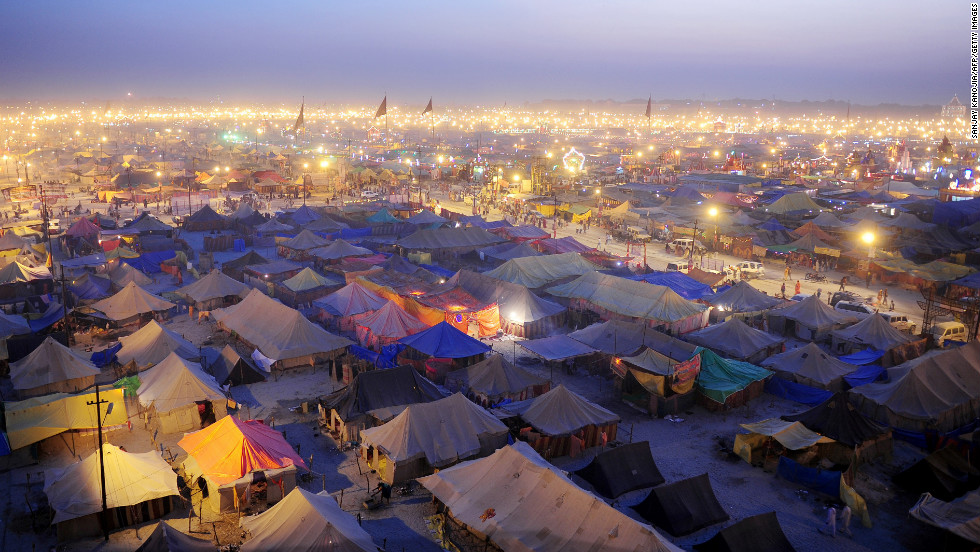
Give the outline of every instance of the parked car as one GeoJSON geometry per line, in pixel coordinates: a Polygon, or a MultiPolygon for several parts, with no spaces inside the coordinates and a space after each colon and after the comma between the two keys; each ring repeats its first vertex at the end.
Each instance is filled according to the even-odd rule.
{"type": "Polygon", "coordinates": [[[834,309],[839,312],[853,316],[860,319],[865,318],[876,312],[874,308],[869,305],[856,301],[839,301],[834,305],[834,309]]]}
{"type": "Polygon", "coordinates": [[[916,325],[908,320],[908,316],[906,315],[894,312],[880,312],[879,314],[894,327],[900,331],[913,335],[915,335],[916,325]]]}
{"type": "Polygon", "coordinates": [[[965,325],[959,322],[952,321],[948,322],[941,322],[936,324],[927,332],[932,335],[938,347],[943,347],[947,343],[953,341],[965,342],[967,334],[965,325]]]}
{"type": "Polygon", "coordinates": [[[681,262],[669,262],[666,268],[666,272],[679,272],[687,274],[689,271],[689,265],[687,261],[683,261],[681,262]]]}
{"type": "Polygon", "coordinates": [[[361,191],[360,198],[373,199],[377,198],[381,195],[377,192],[368,190],[361,191]]]}
{"type": "Polygon", "coordinates": [[[735,265],[735,267],[740,270],[742,279],[759,278],[765,278],[765,268],[763,263],[755,261],[742,261],[735,265]]]}
{"type": "Polygon", "coordinates": [[[811,294],[806,294],[800,293],[802,294],[797,294],[791,297],[790,300],[798,302],[802,301],[807,298],[813,295],[811,294]]]}
{"type": "Polygon", "coordinates": [[[838,291],[833,293],[830,302],[830,306],[835,306],[838,302],[843,301],[849,301],[860,302],[860,296],[852,292],[846,291],[838,291]]]}

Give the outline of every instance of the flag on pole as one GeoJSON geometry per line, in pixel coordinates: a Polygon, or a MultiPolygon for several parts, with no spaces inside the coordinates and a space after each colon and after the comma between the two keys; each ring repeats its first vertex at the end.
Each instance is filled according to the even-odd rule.
{"type": "Polygon", "coordinates": [[[646,107],[645,116],[650,119],[652,112],[652,95],[651,95],[648,100],[647,106],[646,107]]]}
{"type": "Polygon", "coordinates": [[[423,111],[422,114],[423,115],[427,113],[432,112],[433,110],[432,98],[430,96],[430,100],[429,100],[427,105],[423,111]]]}
{"type": "Polygon", "coordinates": [[[376,113],[375,118],[379,117],[383,115],[386,115],[387,111],[386,104],[386,96],[385,96],[382,101],[376,113]]]}
{"type": "Polygon", "coordinates": [[[298,116],[293,128],[294,133],[302,126],[304,122],[304,115],[303,115],[305,104],[305,96],[301,105],[301,109],[298,116]]]}

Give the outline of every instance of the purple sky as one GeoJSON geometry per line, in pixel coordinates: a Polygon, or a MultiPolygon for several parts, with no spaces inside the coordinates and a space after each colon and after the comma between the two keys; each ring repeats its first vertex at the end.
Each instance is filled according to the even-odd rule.
{"type": "Polygon", "coordinates": [[[392,103],[422,104],[432,95],[441,103],[518,102],[555,98],[692,98],[840,99],[860,103],[944,104],[955,92],[966,102],[969,88],[969,3],[902,0],[791,2],[769,0],[738,2],[711,0],[663,3],[646,0],[486,0],[346,1],[169,0],[165,2],[29,0],[5,2],[0,14],[0,99],[119,99],[131,91],[138,97],[293,101],[304,94],[309,102],[352,102],[373,104],[387,91],[392,103]]]}

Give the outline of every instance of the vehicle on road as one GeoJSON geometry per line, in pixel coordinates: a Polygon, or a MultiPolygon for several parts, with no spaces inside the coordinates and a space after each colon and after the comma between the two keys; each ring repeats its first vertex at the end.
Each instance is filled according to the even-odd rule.
{"type": "Polygon", "coordinates": [[[900,331],[913,335],[915,334],[916,324],[910,322],[907,315],[894,312],[880,312],[879,314],[894,327],[900,331]]]}
{"type": "Polygon", "coordinates": [[[960,322],[951,321],[949,322],[941,322],[932,326],[928,333],[934,337],[937,347],[942,347],[951,342],[965,342],[967,334],[965,325],[960,322]]]}
{"type": "Polygon", "coordinates": [[[765,278],[765,268],[763,263],[755,261],[741,261],[734,266],[741,274],[741,279],[760,278],[765,278]]]}
{"type": "Polygon", "coordinates": [[[689,264],[685,261],[680,262],[671,262],[667,263],[666,272],[680,272],[686,274],[689,272],[689,264]]]}
{"type": "Polygon", "coordinates": [[[374,199],[379,197],[381,195],[377,192],[368,190],[365,190],[361,192],[360,196],[361,198],[370,199],[374,199]]]}
{"type": "Polygon", "coordinates": [[[871,315],[876,313],[876,309],[869,305],[858,301],[847,301],[843,300],[838,302],[834,305],[834,309],[839,312],[853,316],[860,319],[863,319],[871,315]]]}

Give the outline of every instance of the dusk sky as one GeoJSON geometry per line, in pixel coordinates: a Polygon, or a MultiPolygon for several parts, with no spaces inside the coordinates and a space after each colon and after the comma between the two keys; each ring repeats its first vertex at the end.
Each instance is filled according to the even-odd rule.
{"type": "Polygon", "coordinates": [[[941,104],[956,93],[967,103],[969,86],[969,2],[899,0],[788,2],[597,0],[590,2],[538,0],[388,2],[369,0],[344,2],[223,0],[115,1],[86,2],[31,0],[5,2],[0,14],[0,98],[94,100],[134,97],[291,101],[376,103],[387,90],[391,104],[422,104],[432,95],[438,103],[520,102],[554,98],[596,99],[667,98],[723,98],[836,99],[862,103],[941,104]]]}

